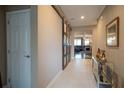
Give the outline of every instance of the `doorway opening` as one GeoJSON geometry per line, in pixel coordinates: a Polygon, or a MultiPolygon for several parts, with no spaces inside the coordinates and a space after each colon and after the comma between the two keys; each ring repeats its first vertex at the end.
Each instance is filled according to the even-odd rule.
{"type": "Polygon", "coordinates": [[[74,55],[75,59],[91,59],[92,53],[92,34],[88,35],[90,34],[85,34],[81,36],[75,35],[74,42],[74,55]]]}

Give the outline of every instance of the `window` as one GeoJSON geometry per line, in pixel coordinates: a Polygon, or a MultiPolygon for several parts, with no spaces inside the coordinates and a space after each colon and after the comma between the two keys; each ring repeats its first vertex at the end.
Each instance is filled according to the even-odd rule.
{"type": "Polygon", "coordinates": [[[90,44],[90,43],[89,39],[85,39],[85,46],[91,45],[90,44]]]}
{"type": "Polygon", "coordinates": [[[74,45],[77,46],[81,46],[81,39],[75,39],[74,41],[74,45]]]}

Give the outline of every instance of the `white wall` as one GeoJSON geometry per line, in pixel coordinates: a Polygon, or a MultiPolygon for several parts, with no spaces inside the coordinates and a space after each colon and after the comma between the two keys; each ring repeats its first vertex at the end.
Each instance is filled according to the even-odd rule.
{"type": "Polygon", "coordinates": [[[124,11],[124,6],[107,6],[103,12],[102,15],[103,18],[99,19],[96,30],[94,29],[93,35],[94,37],[95,38],[93,43],[95,43],[93,44],[97,46],[93,48],[93,52],[95,53],[93,53],[95,56],[97,48],[105,49],[106,51],[107,58],[108,62],[112,62],[114,67],[114,71],[115,73],[118,77],[117,81],[118,83],[118,87],[124,87],[124,72],[123,74],[124,66],[124,60],[123,62],[124,58],[124,51],[123,53],[124,49],[124,14],[123,9],[124,11]],[[120,18],[120,24],[119,39],[119,48],[110,48],[106,47],[106,24],[107,24],[116,17],[119,16],[120,18]]]}
{"type": "Polygon", "coordinates": [[[58,72],[62,70],[62,20],[58,15],[54,9],[50,6],[46,6],[43,5],[39,6],[38,7],[38,36],[37,41],[38,39],[38,65],[38,74],[37,72],[38,78],[38,87],[46,87],[51,80],[56,76],[58,72]]]}

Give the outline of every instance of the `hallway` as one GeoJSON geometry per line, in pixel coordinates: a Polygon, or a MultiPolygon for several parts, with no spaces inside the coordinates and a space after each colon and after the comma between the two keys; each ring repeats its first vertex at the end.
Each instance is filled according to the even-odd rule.
{"type": "Polygon", "coordinates": [[[124,42],[123,44],[124,36],[124,17],[124,13],[120,10],[124,10],[124,6],[95,5],[86,5],[88,6],[80,5],[36,5],[14,6],[9,5],[7,6],[0,6],[0,20],[1,18],[0,27],[1,28],[0,35],[0,44],[1,42],[0,50],[0,88],[6,88],[4,87],[13,88],[50,88],[98,88],[109,88],[124,87],[124,72],[123,74],[124,66],[123,58],[124,42]]]}
{"type": "Polygon", "coordinates": [[[92,72],[92,64],[90,59],[75,59],[77,60],[72,60],[67,67],[55,81],[50,87],[53,88],[96,88],[96,82],[92,72]]]}

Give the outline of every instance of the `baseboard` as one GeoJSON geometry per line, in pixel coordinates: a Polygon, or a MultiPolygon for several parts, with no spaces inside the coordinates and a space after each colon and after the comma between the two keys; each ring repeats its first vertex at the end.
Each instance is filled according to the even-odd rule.
{"type": "Polygon", "coordinates": [[[63,71],[64,70],[62,70],[57,73],[57,74],[51,81],[47,86],[46,88],[50,88],[52,85],[61,74],[63,71]]]}

